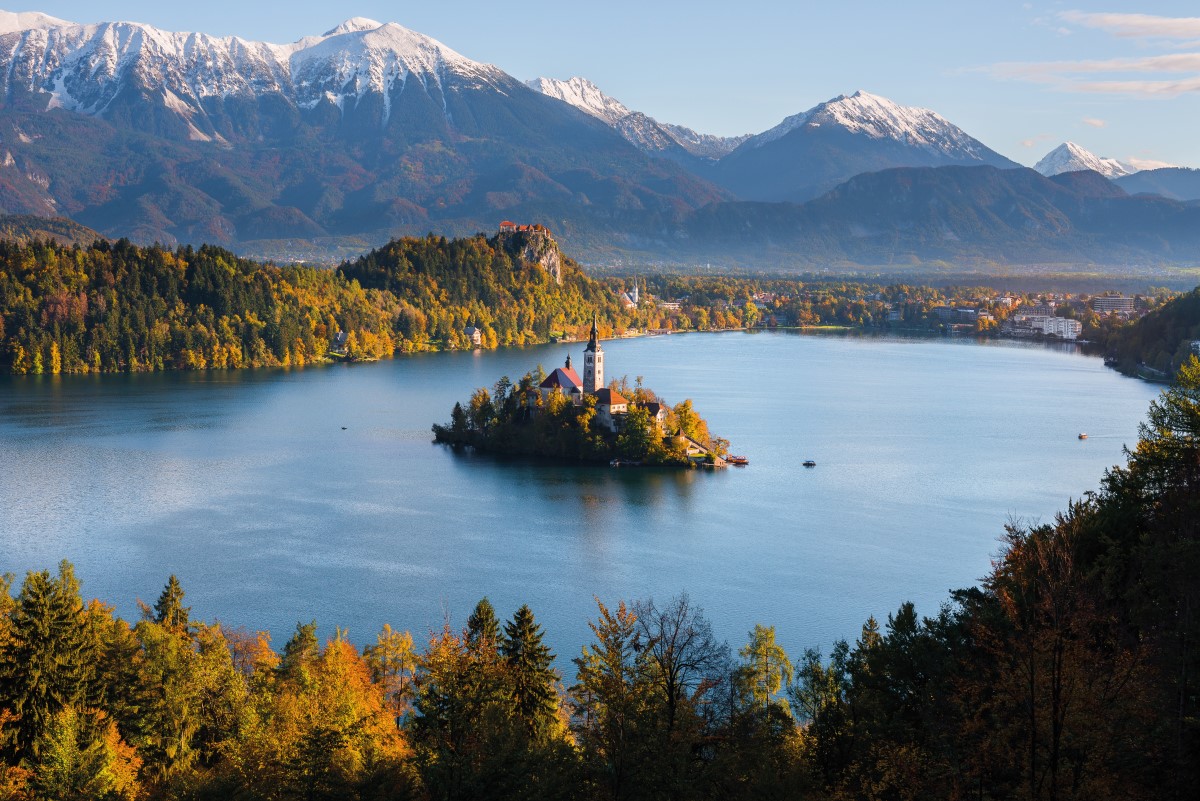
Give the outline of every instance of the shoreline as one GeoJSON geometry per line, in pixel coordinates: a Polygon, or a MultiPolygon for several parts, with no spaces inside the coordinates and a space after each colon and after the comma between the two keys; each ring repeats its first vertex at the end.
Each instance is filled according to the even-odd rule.
{"type": "MultiPolygon", "coordinates": [[[[396,352],[389,356],[351,361],[346,359],[328,358],[299,365],[267,365],[221,368],[83,372],[33,373],[22,374],[0,373],[0,382],[17,382],[110,377],[115,376],[229,376],[266,374],[376,364],[408,358],[448,354],[479,354],[583,343],[582,339],[552,340],[517,345],[501,345],[494,348],[452,348],[432,347],[396,352]]],[[[765,334],[777,333],[823,335],[855,335],[917,341],[926,340],[949,340],[980,343],[987,341],[1022,343],[1046,346],[1070,345],[1081,351],[1086,351],[1087,342],[1044,338],[1037,339],[991,335],[959,334],[917,328],[887,329],[832,325],[814,326],[785,326],[674,331],[666,333],[641,332],[611,337],[605,341],[637,340],[690,335],[717,335],[730,333],[765,334]]],[[[1118,374],[1156,384],[1164,383],[1142,375],[1129,375],[1109,366],[1118,374]]],[[[1086,356],[1103,359],[1102,355],[1084,352],[1086,356]]]]}

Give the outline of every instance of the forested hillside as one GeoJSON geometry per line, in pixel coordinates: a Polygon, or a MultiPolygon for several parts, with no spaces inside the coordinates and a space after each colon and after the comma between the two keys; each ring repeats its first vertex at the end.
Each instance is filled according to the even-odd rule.
{"type": "Polygon", "coordinates": [[[1141,318],[1131,325],[1118,327],[1111,332],[1104,342],[1107,353],[1121,371],[1131,375],[1138,373],[1139,367],[1144,365],[1166,376],[1172,375],[1191,354],[1192,343],[1200,340],[1200,286],[1191,292],[1179,296],[1141,318]]]}
{"type": "Polygon", "coordinates": [[[358,649],[339,631],[322,645],[313,624],[300,624],[279,651],[265,632],[237,631],[194,620],[174,576],[138,622],[123,621],[100,601],[85,604],[71,566],[26,575],[19,589],[7,579],[0,594],[0,799],[621,799],[1023,799],[1064,801],[1192,798],[1200,776],[1197,679],[1200,663],[1200,359],[1192,358],[1152,408],[1128,462],[1048,525],[1008,528],[1004,549],[980,587],[957,591],[933,618],[904,603],[882,624],[868,619],[857,642],[788,658],[770,625],[756,625],[736,652],[715,638],[703,612],[685,594],[663,601],[598,603],[589,644],[576,656],[552,654],[531,609],[522,605],[503,625],[485,597],[459,631],[449,626],[422,639],[386,626],[373,643],[358,649]]]}
{"type": "Polygon", "coordinates": [[[483,329],[486,346],[546,341],[551,332],[584,325],[598,311],[611,320],[617,313],[614,293],[580,273],[572,261],[560,259],[561,284],[539,263],[525,259],[523,250],[479,237],[451,241],[435,237],[399,240],[335,271],[296,266],[278,267],[247,261],[217,247],[138,247],[124,241],[70,247],[43,240],[26,243],[0,242],[0,370],[15,373],[99,372],[301,365],[327,357],[337,332],[346,333],[338,358],[367,359],[391,356],[394,352],[470,345],[464,330],[469,324],[483,329]]]}
{"type": "Polygon", "coordinates": [[[395,296],[401,305],[396,327],[400,338],[413,342],[457,337],[470,324],[482,330],[486,346],[543,343],[554,333],[582,331],[597,313],[609,321],[621,316],[615,294],[604,285],[587,277],[571,259],[561,256],[552,240],[541,240],[546,264],[530,258],[533,245],[525,234],[486,238],[481,235],[450,240],[440,237],[398,239],[339,268],[339,274],[365,288],[381,290],[395,296]]]}

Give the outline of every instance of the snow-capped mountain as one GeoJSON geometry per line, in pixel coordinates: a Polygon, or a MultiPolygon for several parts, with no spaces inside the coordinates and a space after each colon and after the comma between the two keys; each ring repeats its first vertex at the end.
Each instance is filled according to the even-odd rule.
{"type": "Polygon", "coordinates": [[[765,200],[803,200],[817,196],[852,176],[865,172],[903,166],[988,165],[1009,168],[1019,166],[993,151],[938,114],[926,109],[903,106],[880,96],[861,91],[848,95],[841,95],[782,121],[779,125],[749,139],[716,165],[714,178],[746,199],[765,200]]]}
{"type": "Polygon", "coordinates": [[[603,93],[596,84],[582,77],[574,77],[564,80],[543,77],[529,81],[528,85],[536,91],[567,103],[605,122],[622,134],[626,139],[645,152],[656,154],[671,155],[671,151],[679,148],[697,158],[714,160],[728,154],[751,136],[723,137],[699,133],[685,126],[663,123],[641,112],[632,111],[621,102],[603,93]]]}
{"type": "Polygon", "coordinates": [[[1034,169],[1047,177],[1063,173],[1091,170],[1111,179],[1132,174],[1138,171],[1136,167],[1111,158],[1099,157],[1075,143],[1068,141],[1058,146],[1036,163],[1034,169]]]}
{"type": "Polygon", "coordinates": [[[604,94],[596,84],[582,77],[574,77],[564,80],[541,77],[526,82],[532,89],[567,103],[614,126],[632,112],[621,102],[604,94]]]}
{"type": "Polygon", "coordinates": [[[257,102],[268,96],[305,111],[327,104],[345,112],[373,93],[384,100],[376,112],[380,126],[387,123],[395,93],[414,83],[429,95],[441,95],[450,84],[489,84],[505,90],[514,82],[498,67],[474,62],[433,39],[395,24],[355,17],[322,35],[282,45],[194,33],[168,32],[140,23],[120,22],[79,25],[36,13],[0,15],[0,62],[8,67],[0,74],[0,96],[10,105],[23,101],[102,117],[134,97],[153,100],[182,121],[190,139],[205,140],[227,134],[221,120],[210,119],[215,107],[238,101],[257,102]]]}
{"type": "Polygon", "coordinates": [[[877,140],[888,139],[941,156],[955,160],[984,160],[989,149],[940,115],[928,109],[902,106],[886,98],[859,90],[849,96],[841,95],[801,113],[789,117],[773,128],[750,139],[746,147],[761,147],[783,137],[799,128],[815,129],[832,127],[877,140]]]}
{"type": "Polygon", "coordinates": [[[557,231],[585,229],[584,220],[634,213],[671,214],[727,197],[723,191],[677,166],[641,153],[608,125],[531,89],[498,67],[471,60],[436,40],[393,23],[353,18],[325,33],[285,45],[167,30],[128,21],[81,25],[34,13],[0,13],[0,213],[66,214],[105,233],[144,241],[239,242],[328,236],[380,242],[397,233],[484,231],[505,217],[553,220],[557,231]]]}

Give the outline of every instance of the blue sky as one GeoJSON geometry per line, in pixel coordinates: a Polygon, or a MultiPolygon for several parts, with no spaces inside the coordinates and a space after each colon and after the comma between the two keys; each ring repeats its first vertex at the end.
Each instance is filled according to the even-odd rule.
{"type": "Polygon", "coordinates": [[[429,0],[411,5],[369,0],[340,3],[212,0],[183,4],[129,0],[43,0],[40,5],[6,10],[36,10],[75,21],[135,20],[166,28],[281,42],[324,32],[351,15],[396,22],[438,39],[472,59],[494,63],[520,79],[582,75],[633,109],[704,132],[728,135],[765,130],[785,117],[841,93],[862,89],[937,111],[995,149],[1028,165],[1063,140],[1073,140],[1099,155],[1200,167],[1200,7],[1194,2],[1108,2],[1102,6],[1047,2],[904,2],[744,0],[737,2],[616,0],[585,5],[535,0],[484,3],[476,0],[429,0]]]}

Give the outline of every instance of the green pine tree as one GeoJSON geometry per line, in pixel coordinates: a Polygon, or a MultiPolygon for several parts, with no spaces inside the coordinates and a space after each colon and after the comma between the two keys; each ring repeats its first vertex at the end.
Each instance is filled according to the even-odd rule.
{"type": "Polygon", "coordinates": [[[504,628],[504,638],[500,646],[500,652],[508,668],[512,685],[512,698],[516,715],[524,724],[532,738],[544,732],[557,713],[556,675],[551,668],[554,657],[549,648],[542,643],[542,632],[528,606],[523,604],[504,628]]]}
{"type": "Polygon", "coordinates": [[[498,644],[500,639],[499,622],[495,614],[494,608],[486,596],[479,601],[468,619],[466,637],[468,646],[475,648],[495,648],[498,644]]]}
{"type": "Polygon", "coordinates": [[[70,564],[63,560],[56,578],[45,571],[28,573],[10,616],[9,635],[0,652],[0,707],[12,710],[17,715],[9,743],[18,757],[36,757],[40,740],[52,717],[66,706],[87,699],[96,656],[94,639],[88,636],[84,621],[78,581],[70,564]]]}
{"type": "Polygon", "coordinates": [[[154,606],[154,621],[175,633],[186,634],[189,628],[190,622],[189,618],[190,608],[182,606],[184,592],[175,575],[171,575],[158,600],[154,606]]]}

